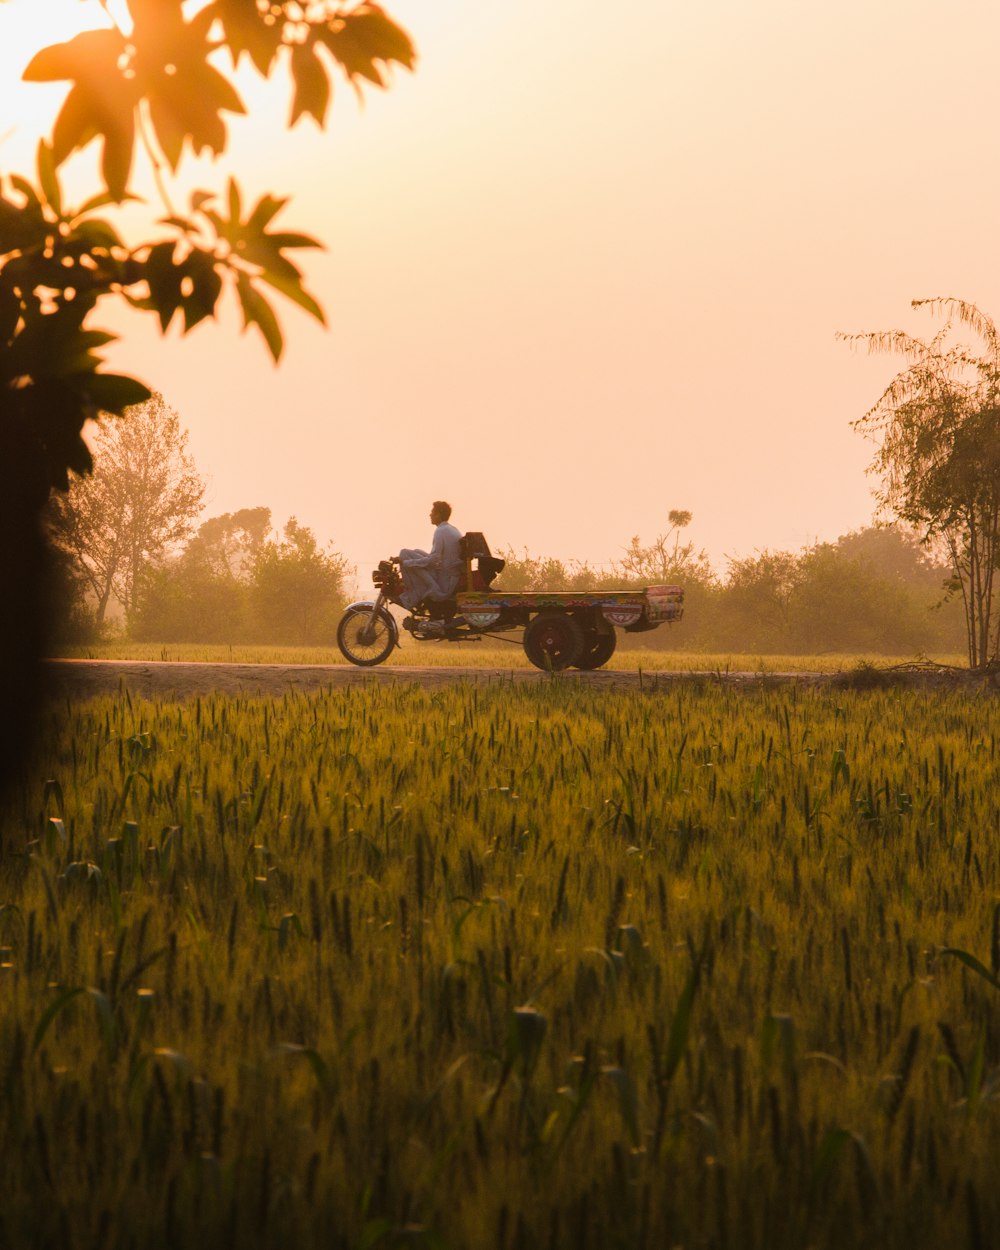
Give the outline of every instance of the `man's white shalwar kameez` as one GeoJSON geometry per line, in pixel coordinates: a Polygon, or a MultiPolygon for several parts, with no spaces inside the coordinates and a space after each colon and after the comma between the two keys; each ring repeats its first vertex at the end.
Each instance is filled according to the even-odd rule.
{"type": "Polygon", "coordinates": [[[404,578],[404,591],[399,600],[404,607],[412,608],[425,598],[436,600],[446,599],[454,592],[464,565],[459,549],[461,534],[456,527],[446,521],[436,525],[430,554],[418,549],[402,549],[398,555],[404,578]]]}

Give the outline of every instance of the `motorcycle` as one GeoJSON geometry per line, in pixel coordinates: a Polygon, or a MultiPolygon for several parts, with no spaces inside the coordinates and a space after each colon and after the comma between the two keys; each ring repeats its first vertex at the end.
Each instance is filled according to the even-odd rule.
{"type": "MultiPolygon", "coordinates": [[[[461,541],[460,551],[466,567],[453,596],[441,601],[423,600],[402,623],[416,641],[479,641],[485,636],[517,645],[508,633],[522,630],[521,644],[529,661],[536,667],[550,672],[572,667],[584,670],[598,669],[609,660],[616,648],[616,626],[630,633],[643,632],[682,618],[684,594],[679,586],[657,586],[625,590],[507,592],[491,590],[492,581],[504,567],[504,561],[493,557],[482,533],[468,533],[461,541]]],[[[392,603],[401,607],[404,583],[398,557],[381,561],[372,575],[376,598],[349,604],[337,628],[337,645],[347,661],[365,668],[383,663],[400,643],[399,624],[389,608],[392,603]]]]}
{"type": "MultiPolygon", "coordinates": [[[[341,652],[351,663],[361,666],[375,666],[383,662],[400,643],[399,624],[389,609],[390,603],[400,606],[404,583],[397,556],[379,563],[372,575],[373,583],[378,593],[375,599],[352,603],[347,607],[338,627],[337,642],[341,652]]],[[[479,641],[484,633],[456,613],[456,600],[451,598],[440,601],[426,600],[410,611],[403,624],[416,641],[479,641]]],[[[494,561],[502,567],[503,561],[494,561]]]]}

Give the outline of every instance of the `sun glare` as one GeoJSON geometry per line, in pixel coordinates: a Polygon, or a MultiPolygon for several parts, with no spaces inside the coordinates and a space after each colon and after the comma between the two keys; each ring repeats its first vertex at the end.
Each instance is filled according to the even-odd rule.
{"type": "Polygon", "coordinates": [[[4,122],[0,135],[0,168],[32,168],[39,135],[48,134],[65,92],[65,84],[26,83],[21,80],[24,68],[39,50],[54,42],[61,42],[87,28],[106,21],[99,4],[82,4],[77,0],[48,0],[44,6],[24,0],[10,0],[0,7],[0,79],[3,83],[4,122]]]}

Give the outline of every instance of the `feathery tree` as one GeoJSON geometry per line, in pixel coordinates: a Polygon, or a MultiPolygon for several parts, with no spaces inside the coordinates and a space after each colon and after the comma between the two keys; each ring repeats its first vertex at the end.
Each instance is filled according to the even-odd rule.
{"type": "Polygon", "coordinates": [[[152,570],[137,613],[129,620],[130,632],[133,638],[164,642],[263,643],[297,645],[329,643],[344,605],[344,585],[353,570],[343,554],[317,541],[313,531],[290,518],[280,536],[271,534],[271,513],[267,507],[255,507],[206,520],[179,555],[165,559],[152,570]]]}
{"type": "Polygon", "coordinates": [[[94,439],[95,469],[91,475],[75,480],[69,492],[52,495],[48,511],[51,539],[61,549],[72,556],[85,577],[96,602],[95,622],[102,626],[111,598],[117,600],[128,618],[134,612],[142,592],[144,573],[191,533],[193,520],[201,510],[204,486],[187,449],[187,433],[181,428],[178,415],[156,394],[151,399],[127,412],[125,420],[102,420],[94,439]]]}
{"type": "Polygon", "coordinates": [[[186,555],[203,566],[215,577],[232,581],[240,580],[254,567],[266,542],[271,529],[271,513],[269,507],[257,506],[209,518],[199,526],[197,533],[188,546],[186,555]]]}
{"type": "Polygon", "coordinates": [[[877,497],[882,509],[921,529],[926,543],[943,545],[953,571],[948,590],[961,595],[965,612],[968,656],[971,668],[980,668],[994,661],[999,653],[996,568],[1000,559],[1000,335],[994,322],[973,304],[951,297],[914,300],[911,304],[947,318],[943,326],[927,342],[900,330],[838,335],[840,339],[875,354],[902,354],[908,366],[894,377],[874,406],[852,425],[878,443],[870,470],[882,478],[877,497]],[[955,342],[951,331],[956,322],[974,332],[978,348],[955,342]]]}
{"type": "Polygon", "coordinates": [[[262,638],[302,645],[322,644],[335,635],[337,622],[344,608],[343,586],[353,567],[346,558],[330,546],[322,547],[311,530],[291,517],[284,527],[281,541],[264,544],[254,567],[249,606],[262,638]]]}

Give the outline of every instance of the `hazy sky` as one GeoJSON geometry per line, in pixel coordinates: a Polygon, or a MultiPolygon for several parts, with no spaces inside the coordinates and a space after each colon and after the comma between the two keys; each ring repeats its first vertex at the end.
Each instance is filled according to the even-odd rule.
{"type": "MultiPolygon", "coordinates": [[[[960,295],[1000,317],[997,239],[1000,7],[992,0],[638,0],[613,5],[595,0],[385,0],[417,41],[421,63],[359,109],[349,88],[339,87],[325,135],[308,122],[286,133],[287,95],[253,94],[264,113],[235,131],[230,155],[191,174],[198,185],[221,185],[232,168],[250,190],[292,194],[281,224],[323,238],[327,251],[305,255],[309,284],[329,313],[326,333],[291,306],[280,310],[289,348],[276,371],[253,331],[240,338],[237,317],[164,341],[142,320],[115,323],[126,335],[113,360],[160,389],[188,427],[197,464],[210,481],[208,515],[265,503],[280,522],[293,513],[367,569],[400,546],[429,543],[429,500],[450,498],[460,527],[484,530],[492,544],[603,562],[635,535],[655,537],[673,507],[694,512],[690,535],[722,567],[726,555],[829,539],[871,520],[870,447],[848,425],[874,401],[894,362],[862,358],[834,340],[834,332],[932,324],[908,308],[911,296],[960,295]]],[[[100,12],[79,0],[13,0],[0,6],[0,70],[5,84],[0,169],[22,168],[63,90],[16,85],[16,67],[58,27],[100,12]]]]}

